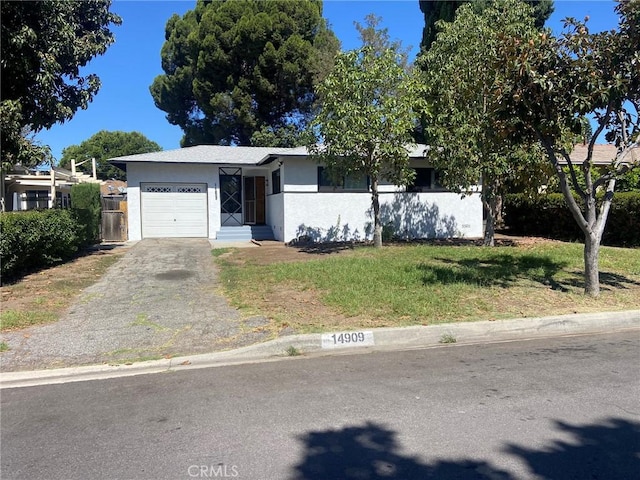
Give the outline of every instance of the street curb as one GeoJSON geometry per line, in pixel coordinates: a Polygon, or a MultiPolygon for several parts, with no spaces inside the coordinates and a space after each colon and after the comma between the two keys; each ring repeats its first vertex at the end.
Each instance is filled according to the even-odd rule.
{"type": "Polygon", "coordinates": [[[323,348],[321,334],[292,335],[234,350],[135,363],[130,365],[98,365],[45,370],[10,372],[2,373],[0,380],[0,389],[56,384],[166,372],[172,372],[202,368],[282,360],[296,358],[287,355],[286,350],[304,355],[329,355],[371,352],[377,350],[403,350],[443,346],[443,334],[458,344],[490,343],[569,335],[610,333],[628,330],[635,331],[640,330],[640,310],[619,312],[608,312],[490,321],[485,321],[391,328],[371,329],[374,346],[349,346],[341,348],[323,348]]]}

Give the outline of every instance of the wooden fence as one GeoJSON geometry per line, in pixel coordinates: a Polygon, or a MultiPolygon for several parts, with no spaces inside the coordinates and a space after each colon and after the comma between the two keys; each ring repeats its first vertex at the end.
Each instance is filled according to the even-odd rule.
{"type": "Polygon", "coordinates": [[[127,204],[126,197],[120,195],[102,196],[102,207],[101,236],[103,241],[113,241],[117,242],[126,241],[128,237],[127,222],[127,204]]]}

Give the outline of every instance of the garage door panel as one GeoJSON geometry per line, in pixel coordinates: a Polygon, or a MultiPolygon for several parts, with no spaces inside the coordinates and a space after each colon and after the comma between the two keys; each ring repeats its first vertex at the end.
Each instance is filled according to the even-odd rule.
{"type": "Polygon", "coordinates": [[[147,184],[142,186],[141,199],[142,221],[142,238],[183,237],[208,237],[207,206],[206,184],[147,184]]]}

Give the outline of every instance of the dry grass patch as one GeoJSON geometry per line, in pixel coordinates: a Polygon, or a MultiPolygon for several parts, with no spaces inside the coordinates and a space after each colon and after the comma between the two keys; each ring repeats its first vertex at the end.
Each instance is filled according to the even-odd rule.
{"type": "Polygon", "coordinates": [[[0,330],[5,331],[23,328],[33,325],[53,322],[59,319],[61,315],[73,302],[83,289],[97,282],[111,265],[115,263],[126,250],[123,246],[112,250],[100,250],[92,251],[71,261],[26,276],[12,284],[0,286],[0,294],[2,301],[2,311],[0,315],[0,330]]]}

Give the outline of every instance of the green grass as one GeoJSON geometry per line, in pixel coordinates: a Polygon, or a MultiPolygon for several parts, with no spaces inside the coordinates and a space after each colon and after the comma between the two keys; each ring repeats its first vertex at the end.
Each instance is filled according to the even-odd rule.
{"type": "Polygon", "coordinates": [[[313,319],[313,312],[305,313],[310,319],[300,320],[300,309],[287,316],[289,307],[285,304],[274,305],[270,298],[277,291],[313,292],[324,306],[347,318],[359,318],[343,326],[356,328],[371,320],[377,325],[403,325],[571,313],[579,311],[612,310],[640,308],[640,249],[602,248],[600,260],[602,296],[595,300],[583,295],[582,264],[582,244],[553,242],[519,247],[434,246],[430,245],[388,246],[378,250],[370,247],[357,248],[348,253],[310,261],[274,264],[263,266],[250,264],[236,265],[231,262],[220,262],[224,287],[233,304],[290,324],[302,331],[323,330],[322,318],[313,319]]]}
{"type": "Polygon", "coordinates": [[[151,328],[156,331],[162,331],[169,330],[168,328],[151,321],[148,317],[148,315],[144,313],[138,313],[136,316],[136,320],[131,323],[130,326],[140,326],[147,327],[151,328]]]}
{"type": "Polygon", "coordinates": [[[285,351],[285,354],[288,356],[297,356],[301,355],[301,353],[297,348],[293,346],[289,346],[285,351]]]}
{"type": "Polygon", "coordinates": [[[456,338],[453,334],[449,333],[443,333],[439,341],[439,343],[446,344],[450,344],[458,342],[456,338]]]}
{"type": "Polygon", "coordinates": [[[14,329],[23,328],[34,325],[49,323],[57,320],[57,316],[51,312],[45,311],[32,311],[28,310],[24,311],[8,310],[0,313],[0,328],[2,331],[14,329]]]}
{"type": "Polygon", "coordinates": [[[2,341],[0,341],[0,353],[9,350],[9,346],[6,342],[2,341]]]}
{"type": "Polygon", "coordinates": [[[218,257],[226,253],[228,253],[232,251],[234,249],[230,248],[214,248],[216,249],[212,249],[211,253],[213,257],[218,257]]]}

